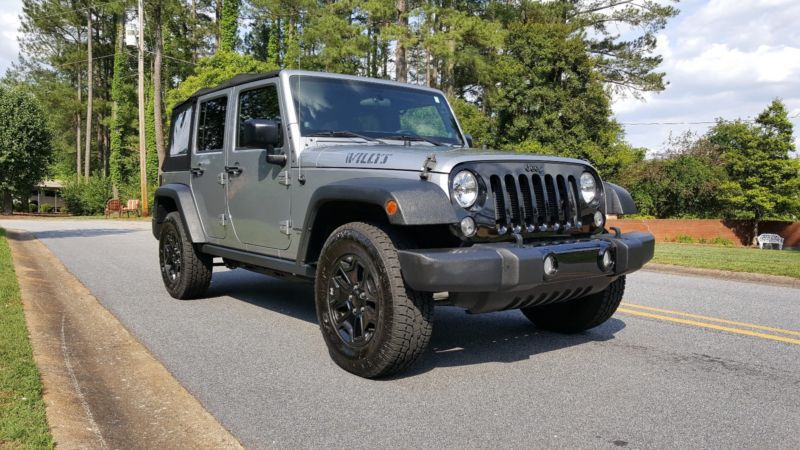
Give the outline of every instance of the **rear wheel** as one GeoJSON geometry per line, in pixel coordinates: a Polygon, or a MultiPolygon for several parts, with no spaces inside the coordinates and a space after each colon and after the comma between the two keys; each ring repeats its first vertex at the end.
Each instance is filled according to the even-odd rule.
{"type": "Polygon", "coordinates": [[[621,276],[610,284],[605,290],[585,297],[566,302],[534,307],[522,308],[522,313],[539,328],[564,333],[577,333],[598,326],[608,320],[617,309],[623,297],[625,285],[625,276],[621,276]]]}
{"type": "Polygon", "coordinates": [[[197,250],[186,232],[178,212],[170,212],[166,217],[161,227],[159,238],[159,259],[162,278],[165,286],[170,295],[177,299],[187,299],[199,297],[205,294],[210,284],[213,266],[213,258],[197,250]]]}
{"type": "Polygon", "coordinates": [[[318,262],[315,289],[316,310],[322,333],[332,358],[342,368],[359,376],[371,378],[383,376],[403,370],[412,364],[427,346],[431,334],[433,301],[431,294],[414,291],[403,282],[396,247],[386,231],[377,226],[365,223],[355,222],[338,227],[327,239],[318,262]]]}

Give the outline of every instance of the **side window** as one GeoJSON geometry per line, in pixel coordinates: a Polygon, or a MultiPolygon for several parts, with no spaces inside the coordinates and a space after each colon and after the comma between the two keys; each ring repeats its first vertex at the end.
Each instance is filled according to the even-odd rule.
{"type": "Polygon", "coordinates": [[[276,85],[268,85],[263,87],[242,92],[239,96],[239,101],[237,125],[237,148],[251,148],[238,143],[243,142],[242,138],[245,122],[252,119],[261,119],[272,120],[276,122],[280,125],[281,119],[278,94],[276,85]]]}
{"type": "Polygon", "coordinates": [[[174,114],[172,124],[172,133],[169,154],[171,156],[179,156],[188,154],[189,148],[191,124],[193,113],[193,106],[191,105],[174,114]]]}
{"type": "Polygon", "coordinates": [[[225,123],[227,104],[227,97],[220,97],[205,101],[200,104],[198,125],[197,142],[197,152],[217,151],[223,149],[225,129],[225,123]]]}

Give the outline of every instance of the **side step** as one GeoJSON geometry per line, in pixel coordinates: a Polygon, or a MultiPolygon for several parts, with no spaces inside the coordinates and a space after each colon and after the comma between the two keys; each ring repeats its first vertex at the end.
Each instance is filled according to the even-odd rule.
{"type": "Polygon", "coordinates": [[[211,255],[239,262],[247,266],[252,266],[276,272],[289,274],[303,278],[313,278],[315,275],[315,267],[307,264],[298,264],[294,261],[285,259],[261,255],[211,244],[204,244],[201,248],[201,252],[211,255]]]}

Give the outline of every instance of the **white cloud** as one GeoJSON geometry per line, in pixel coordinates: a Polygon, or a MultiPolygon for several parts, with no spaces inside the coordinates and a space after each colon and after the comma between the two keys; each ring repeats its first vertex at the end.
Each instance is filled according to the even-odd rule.
{"type": "Polygon", "coordinates": [[[4,73],[17,59],[19,50],[18,40],[19,16],[22,10],[21,0],[4,0],[2,6],[0,6],[0,78],[4,73]]]}
{"type": "MultiPolygon", "coordinates": [[[[727,119],[754,117],[774,98],[782,98],[790,111],[800,111],[800,27],[796,27],[796,18],[800,16],[800,2],[793,0],[755,0],[751,1],[713,0],[706,2],[687,0],[679,5],[683,10],[680,16],[670,23],[659,38],[657,53],[663,56],[663,63],[659,70],[665,71],[669,85],[664,92],[645,95],[645,102],[629,99],[616,99],[614,103],[615,114],[622,123],[661,122],[704,122],[721,117],[727,119]]],[[[703,124],[685,125],[626,125],[627,139],[636,145],[658,150],[670,134],[690,130],[702,133],[709,127],[703,124]]],[[[793,119],[796,127],[800,126],[800,118],[793,119]]]]}

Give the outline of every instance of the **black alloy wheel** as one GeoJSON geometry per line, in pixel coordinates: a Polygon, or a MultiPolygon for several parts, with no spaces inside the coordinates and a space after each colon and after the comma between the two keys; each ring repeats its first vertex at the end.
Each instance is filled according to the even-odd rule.
{"type": "Polygon", "coordinates": [[[164,233],[160,242],[159,249],[161,264],[162,275],[165,282],[174,285],[178,283],[181,275],[182,261],[182,253],[179,236],[176,228],[171,228],[164,233]]]}
{"type": "Polygon", "coordinates": [[[159,236],[159,257],[160,269],[165,287],[171,296],[177,299],[183,299],[196,298],[204,295],[209,287],[212,275],[213,259],[210,255],[204,254],[193,243],[183,224],[179,212],[169,212],[163,222],[159,236]]]}
{"type": "Polygon", "coordinates": [[[340,339],[347,345],[355,349],[362,347],[368,343],[374,335],[378,325],[379,304],[378,299],[380,295],[377,285],[377,276],[374,266],[355,254],[345,254],[335,261],[336,273],[328,282],[328,315],[335,328],[340,339]]]}

